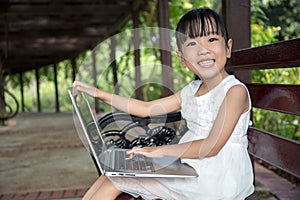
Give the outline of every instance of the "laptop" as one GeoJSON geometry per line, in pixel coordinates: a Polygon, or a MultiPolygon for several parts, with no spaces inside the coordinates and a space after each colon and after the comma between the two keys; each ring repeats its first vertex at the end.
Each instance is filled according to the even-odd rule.
{"type": "Polygon", "coordinates": [[[135,156],[131,159],[128,159],[128,155],[126,152],[130,149],[125,149],[110,147],[107,146],[103,137],[102,136],[95,117],[93,113],[88,100],[86,97],[85,93],[78,91],[73,88],[69,88],[68,92],[72,102],[73,107],[75,111],[74,119],[80,124],[80,131],[77,126],[77,131],[83,132],[84,137],[82,141],[86,142],[91,153],[102,175],[108,176],[129,177],[175,177],[182,178],[197,177],[198,175],[194,169],[185,163],[181,163],[180,159],[170,157],[156,158],[150,158],[140,155],[135,156]]]}

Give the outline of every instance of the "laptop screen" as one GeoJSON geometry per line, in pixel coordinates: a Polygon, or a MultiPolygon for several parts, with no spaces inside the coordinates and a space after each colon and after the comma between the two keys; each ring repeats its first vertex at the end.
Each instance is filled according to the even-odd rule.
{"type": "Polygon", "coordinates": [[[74,101],[73,105],[76,113],[78,114],[74,115],[73,114],[76,129],[81,140],[87,149],[90,151],[90,148],[86,137],[89,137],[92,146],[97,156],[98,155],[99,155],[105,147],[104,142],[100,136],[98,135],[100,134],[95,125],[93,117],[94,117],[91,111],[91,108],[85,94],[74,89],[69,89],[69,91],[72,95],[74,101]],[[79,118],[80,117],[82,122],[82,126],[79,118]],[[85,129],[84,131],[83,129],[83,125],[85,129]],[[86,135],[85,133],[86,130],[86,135]]]}

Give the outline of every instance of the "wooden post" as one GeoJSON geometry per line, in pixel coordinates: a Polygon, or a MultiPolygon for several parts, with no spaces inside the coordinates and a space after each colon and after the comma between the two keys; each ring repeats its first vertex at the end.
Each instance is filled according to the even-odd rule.
{"type": "Polygon", "coordinates": [[[36,87],[37,101],[37,108],[38,112],[41,112],[41,107],[40,98],[40,94],[39,89],[40,91],[39,78],[39,70],[37,67],[35,70],[36,83],[36,87]]]}
{"type": "Polygon", "coordinates": [[[158,7],[158,22],[160,29],[159,28],[161,53],[162,73],[162,82],[164,87],[163,88],[162,96],[168,96],[172,94],[174,90],[173,77],[172,63],[171,52],[171,43],[170,32],[169,11],[168,0],[159,0],[157,5],[158,7]]]}
{"type": "Polygon", "coordinates": [[[76,62],[75,58],[73,58],[71,59],[72,73],[72,77],[73,83],[75,81],[76,77],[76,71],[77,65],[76,67],[76,62]]]}
{"type": "MultiPolygon", "coordinates": [[[[4,79],[3,75],[4,73],[3,66],[4,68],[1,57],[0,58],[0,118],[5,116],[5,104],[4,99],[5,101],[4,96],[4,79]]],[[[5,121],[4,120],[0,120],[0,125],[4,125],[5,123],[5,121]]]]}
{"type": "Polygon", "coordinates": [[[134,31],[133,41],[134,45],[134,56],[135,74],[135,97],[142,100],[143,98],[142,83],[141,79],[141,75],[140,50],[140,45],[139,26],[139,12],[137,11],[133,11],[132,14],[133,25],[134,31]]]}
{"type": "Polygon", "coordinates": [[[24,97],[24,86],[23,77],[23,73],[21,72],[20,71],[19,76],[20,87],[21,99],[21,108],[22,112],[25,112],[25,108],[24,97]]]}
{"type": "Polygon", "coordinates": [[[57,65],[55,64],[53,65],[54,73],[54,79],[55,95],[56,111],[56,112],[60,112],[59,99],[58,83],[57,78],[57,65]]]}
{"type": "MultiPolygon", "coordinates": [[[[233,39],[233,50],[241,49],[243,48],[247,48],[251,46],[251,31],[250,26],[251,22],[250,15],[251,17],[250,9],[251,7],[250,0],[223,0],[222,5],[223,9],[222,10],[223,18],[227,27],[228,31],[229,37],[233,39]]],[[[238,71],[234,73],[237,78],[246,83],[251,83],[251,71],[246,71],[238,71]]]]}
{"type": "MultiPolygon", "coordinates": [[[[97,87],[97,74],[96,59],[96,50],[95,48],[92,52],[92,63],[93,73],[94,87],[97,87]]],[[[99,100],[95,98],[95,110],[97,114],[99,112],[98,103],[99,105],[99,100]]]]}
{"type": "MultiPolygon", "coordinates": [[[[250,0],[222,0],[222,10],[223,18],[228,30],[229,37],[233,39],[233,50],[247,48],[251,46],[251,26],[250,28],[251,20],[251,14],[250,10],[251,8],[251,4],[250,0]]],[[[233,74],[240,80],[245,83],[251,83],[251,71],[244,70],[242,71],[237,71],[233,74]]],[[[253,158],[254,157],[250,156],[251,161],[253,162],[253,158]]],[[[252,166],[254,172],[254,163],[252,166]]]]}
{"type": "Polygon", "coordinates": [[[118,94],[119,94],[119,88],[117,72],[118,71],[117,67],[116,58],[116,41],[114,37],[111,37],[110,54],[110,60],[112,61],[111,65],[113,73],[114,84],[115,88],[115,92],[113,93],[118,94]]]}

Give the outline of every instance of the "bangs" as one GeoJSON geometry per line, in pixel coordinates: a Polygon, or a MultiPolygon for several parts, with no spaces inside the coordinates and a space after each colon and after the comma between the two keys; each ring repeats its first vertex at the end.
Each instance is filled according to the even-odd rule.
{"type": "Polygon", "coordinates": [[[219,27],[217,23],[214,19],[208,18],[204,18],[204,16],[200,16],[200,18],[196,18],[187,23],[186,27],[187,27],[184,33],[184,35],[188,36],[189,38],[193,38],[205,36],[212,34],[219,34],[219,27]]]}
{"type": "Polygon", "coordinates": [[[181,46],[187,39],[188,38],[193,38],[207,36],[211,34],[215,34],[220,35],[225,39],[226,43],[228,39],[227,31],[223,22],[219,15],[213,11],[207,8],[203,9],[194,9],[190,11],[185,15],[181,18],[177,25],[176,31],[176,35],[177,45],[179,49],[180,50],[181,50],[181,46]]]}

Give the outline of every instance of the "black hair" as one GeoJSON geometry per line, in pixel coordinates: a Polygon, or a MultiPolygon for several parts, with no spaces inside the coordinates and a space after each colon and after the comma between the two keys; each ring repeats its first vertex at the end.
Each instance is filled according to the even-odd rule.
{"type": "Polygon", "coordinates": [[[176,40],[179,51],[181,51],[181,47],[183,43],[188,39],[186,38],[194,38],[199,37],[206,36],[210,34],[219,34],[223,36],[221,37],[224,37],[226,45],[227,45],[228,39],[228,35],[226,27],[222,19],[219,14],[218,14],[214,11],[208,8],[199,8],[197,9],[193,9],[186,13],[179,21],[177,25],[176,32],[176,40]]]}

